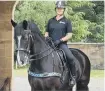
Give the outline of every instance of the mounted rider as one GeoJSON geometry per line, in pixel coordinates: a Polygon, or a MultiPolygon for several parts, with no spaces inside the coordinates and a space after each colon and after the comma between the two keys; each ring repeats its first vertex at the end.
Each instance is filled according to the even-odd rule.
{"type": "Polygon", "coordinates": [[[55,46],[58,46],[58,48],[62,49],[65,53],[66,54],[69,65],[69,67],[71,71],[73,77],[71,81],[71,84],[75,85],[73,84],[75,84],[76,76],[76,72],[75,61],[77,61],[77,60],[69,49],[67,45],[67,41],[72,38],[72,28],[71,21],[67,19],[64,15],[64,13],[66,6],[65,1],[58,1],[57,0],[55,9],[56,13],[56,16],[52,17],[54,18],[49,19],[46,29],[45,36],[46,38],[51,37],[54,42],[55,46]]]}
{"type": "Polygon", "coordinates": [[[73,78],[71,80],[71,84],[75,85],[73,84],[75,84],[76,76],[76,72],[75,61],[77,61],[77,60],[69,49],[67,45],[67,41],[72,38],[72,28],[71,21],[67,19],[64,15],[64,13],[66,6],[65,1],[58,1],[57,0],[55,9],[56,13],[56,16],[52,17],[54,18],[49,19],[46,29],[45,36],[46,38],[51,37],[56,47],[57,45],[58,47],[58,48],[62,49],[65,53],[66,54],[69,65],[69,67],[71,71],[73,78]]]}

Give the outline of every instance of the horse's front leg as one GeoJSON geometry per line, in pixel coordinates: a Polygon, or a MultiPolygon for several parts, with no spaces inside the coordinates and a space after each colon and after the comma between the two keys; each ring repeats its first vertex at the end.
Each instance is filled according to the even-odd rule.
{"type": "Polygon", "coordinates": [[[35,91],[33,87],[31,87],[31,91],[35,91]]]}
{"type": "Polygon", "coordinates": [[[34,86],[32,88],[31,86],[31,91],[39,91],[41,90],[37,90],[34,86]]]}

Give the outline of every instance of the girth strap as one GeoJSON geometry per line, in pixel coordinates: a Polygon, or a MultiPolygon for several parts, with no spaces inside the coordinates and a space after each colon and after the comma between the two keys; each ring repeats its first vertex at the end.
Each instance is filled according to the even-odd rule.
{"type": "Polygon", "coordinates": [[[38,74],[40,73],[31,72],[30,69],[29,71],[28,69],[28,73],[30,76],[42,78],[43,77],[51,77],[52,76],[61,77],[61,74],[56,72],[52,72],[48,73],[48,72],[38,74]]]}

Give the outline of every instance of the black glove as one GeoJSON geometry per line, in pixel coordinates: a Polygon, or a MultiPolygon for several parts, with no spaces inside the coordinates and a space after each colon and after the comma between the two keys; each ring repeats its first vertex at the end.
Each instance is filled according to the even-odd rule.
{"type": "Polygon", "coordinates": [[[57,46],[63,42],[62,40],[57,40],[54,42],[55,46],[57,46]]]}
{"type": "Polygon", "coordinates": [[[44,38],[46,39],[44,40],[48,41],[52,40],[51,37],[48,36],[44,38]]]}

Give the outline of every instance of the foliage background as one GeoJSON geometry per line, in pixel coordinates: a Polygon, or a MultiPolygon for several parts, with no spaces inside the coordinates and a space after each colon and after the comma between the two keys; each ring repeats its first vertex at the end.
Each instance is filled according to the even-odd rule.
{"type": "MultiPolygon", "coordinates": [[[[104,1],[66,1],[66,6],[65,15],[70,21],[71,19],[73,30],[73,38],[69,41],[72,42],[82,42],[89,43],[87,42],[94,43],[99,43],[104,42],[104,1]]],[[[42,33],[43,34],[45,33],[46,25],[49,19],[55,16],[56,15],[55,8],[55,1],[32,1],[26,0],[28,1],[19,1],[19,2],[16,7],[15,12],[15,21],[19,23],[20,22],[25,19],[26,20],[34,20],[34,21],[38,26],[40,30],[42,33]]]]}

